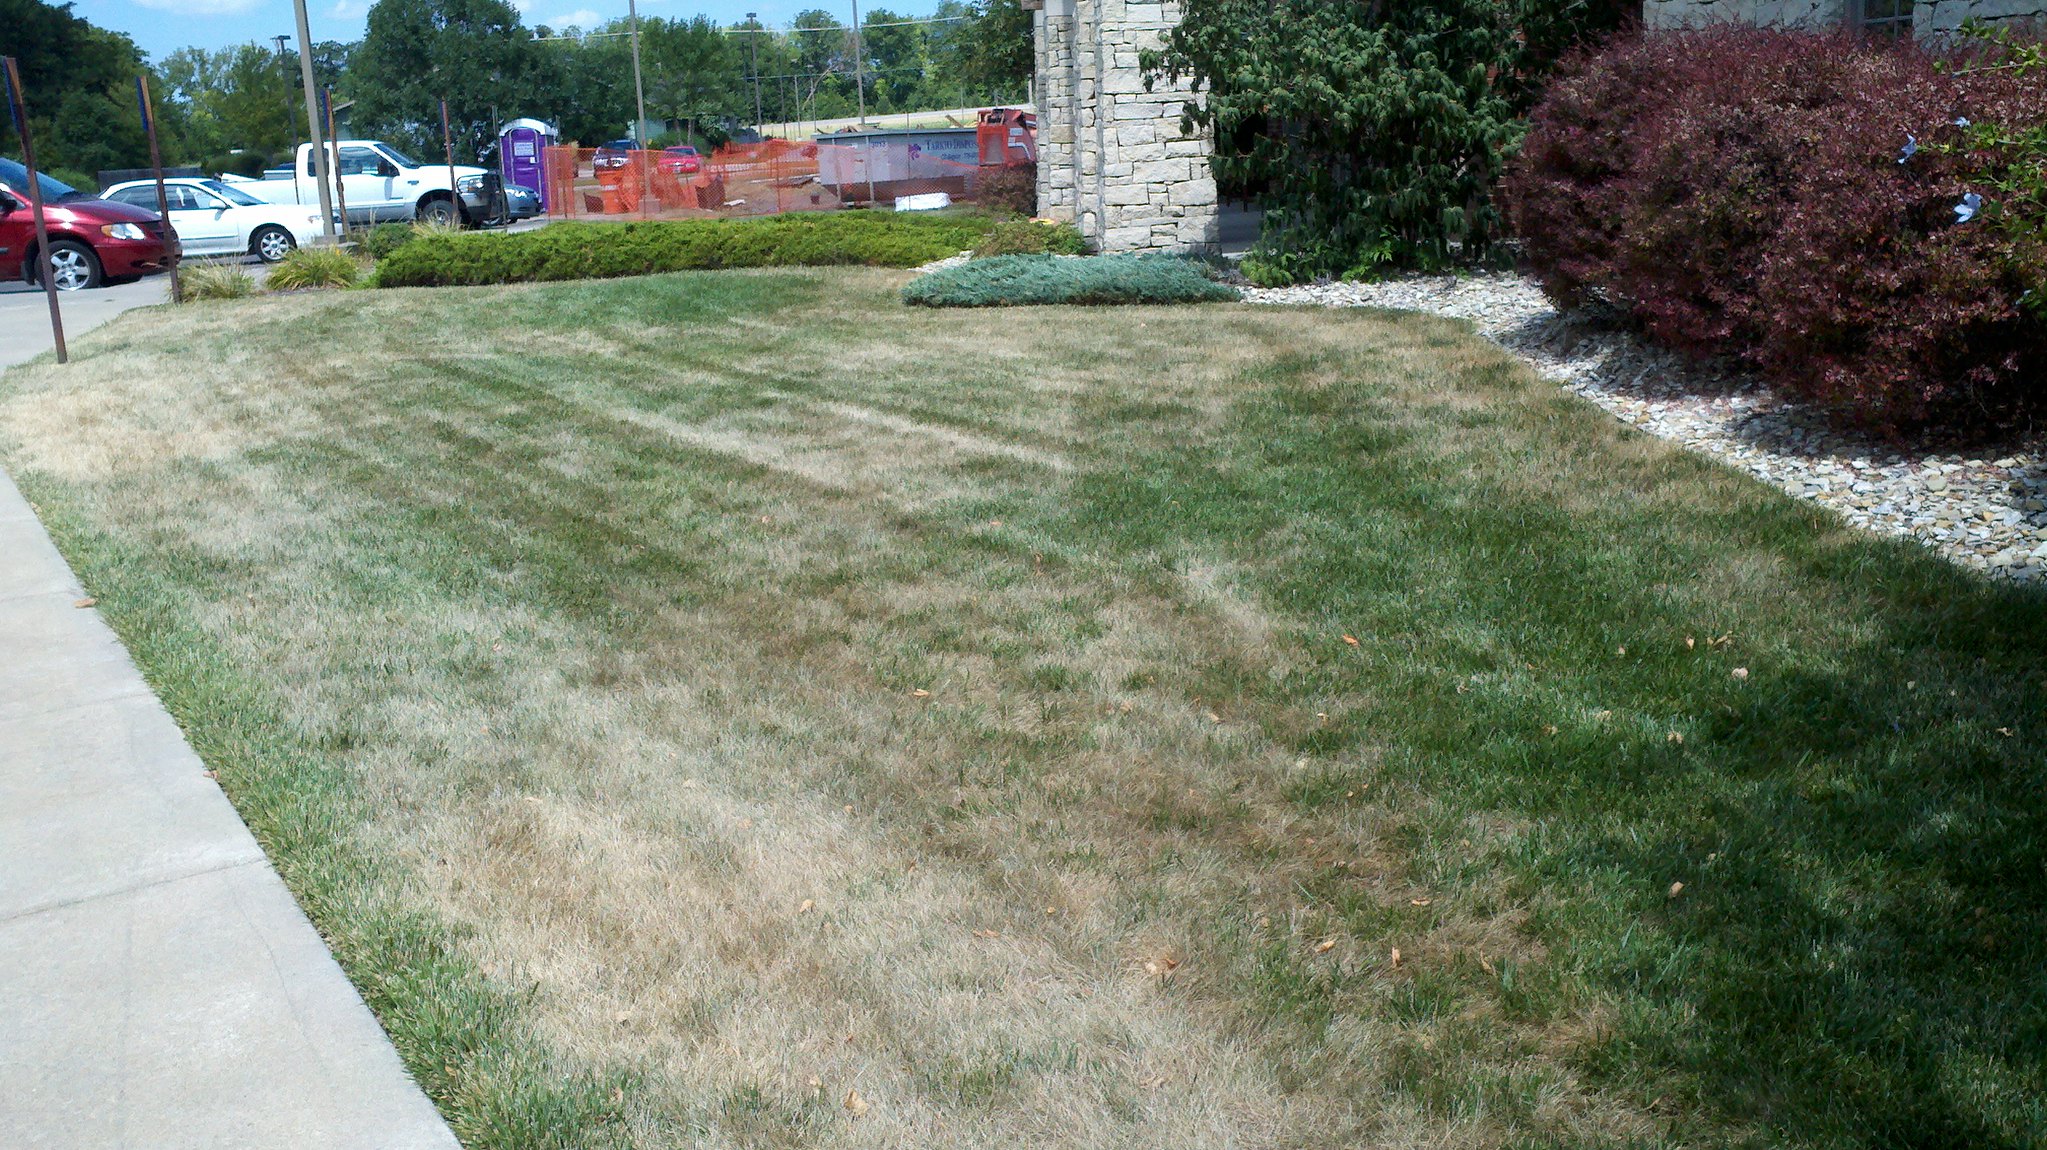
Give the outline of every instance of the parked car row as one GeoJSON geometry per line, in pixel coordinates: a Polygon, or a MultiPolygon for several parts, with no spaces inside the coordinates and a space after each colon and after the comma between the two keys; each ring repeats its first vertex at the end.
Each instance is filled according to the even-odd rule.
{"type": "MultiPolygon", "coordinates": [[[[181,177],[164,180],[162,205],[168,208],[169,230],[159,213],[158,184],[152,179],[115,184],[96,197],[38,172],[54,282],[61,291],[75,291],[129,281],[164,269],[172,256],[230,256],[251,254],[275,264],[301,245],[312,243],[322,231],[317,203],[300,203],[317,187],[294,188],[295,181],[232,181],[181,177]]],[[[457,167],[451,196],[447,167],[412,164],[401,169],[379,144],[374,152],[350,142],[341,148],[341,172],[351,220],[414,219],[492,223],[528,219],[542,213],[538,195],[523,187],[502,185],[495,173],[457,167]]],[[[0,279],[35,283],[39,263],[25,167],[0,157],[0,279]]]]}

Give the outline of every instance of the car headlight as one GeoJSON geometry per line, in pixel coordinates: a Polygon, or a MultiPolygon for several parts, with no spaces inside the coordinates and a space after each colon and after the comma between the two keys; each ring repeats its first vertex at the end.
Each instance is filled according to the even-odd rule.
{"type": "Polygon", "coordinates": [[[472,191],[481,188],[485,177],[478,175],[460,177],[456,182],[456,188],[465,191],[472,191]]]}
{"type": "Polygon", "coordinates": [[[99,227],[102,234],[111,238],[123,240],[143,240],[147,238],[147,234],[138,225],[131,223],[118,223],[99,227]]]}

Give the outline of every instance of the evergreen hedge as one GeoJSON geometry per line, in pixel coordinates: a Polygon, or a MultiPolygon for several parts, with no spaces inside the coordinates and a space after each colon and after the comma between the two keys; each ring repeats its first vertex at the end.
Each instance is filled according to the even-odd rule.
{"type": "Polygon", "coordinates": [[[981,307],[1044,304],[1145,304],[1229,301],[1240,298],[1237,290],[1209,279],[1197,264],[1176,257],[1123,255],[1071,258],[1048,255],[1009,255],[971,261],[921,276],[906,287],[902,296],[908,304],[937,307],[981,307]]]}
{"type": "Polygon", "coordinates": [[[560,223],[522,234],[470,233],[419,236],[390,253],[376,268],[377,287],[456,286],[618,277],[688,270],[782,266],[856,265],[914,267],[976,247],[993,223],[985,217],[969,214],[901,214],[861,211],[798,213],[742,221],[712,220],[637,222],[613,224],[560,223]]]}

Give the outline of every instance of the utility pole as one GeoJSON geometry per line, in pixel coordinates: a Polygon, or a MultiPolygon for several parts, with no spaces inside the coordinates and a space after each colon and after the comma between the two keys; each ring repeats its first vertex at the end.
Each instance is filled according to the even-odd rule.
{"type": "Polygon", "coordinates": [[[629,0],[629,14],[637,113],[638,117],[632,135],[640,151],[646,149],[647,141],[643,138],[646,116],[641,68],[641,57],[639,28],[636,9],[636,0],[629,0]]]}
{"type": "Polygon", "coordinates": [[[290,36],[281,34],[271,38],[275,45],[280,76],[280,91],[283,98],[283,109],[286,114],[284,144],[289,152],[292,145],[291,136],[295,134],[292,129],[292,104],[289,75],[285,65],[285,49],[290,36]]]}
{"type": "Polygon", "coordinates": [[[745,15],[749,23],[749,45],[751,53],[756,114],[755,130],[757,137],[763,124],[757,37],[761,29],[755,12],[749,12],[745,15]]]}
{"type": "Polygon", "coordinates": [[[853,38],[855,61],[856,91],[859,103],[859,124],[864,129],[867,125],[867,118],[864,88],[865,63],[864,50],[858,5],[858,0],[851,0],[853,21],[853,38]]]}
{"type": "Polygon", "coordinates": [[[300,51],[301,75],[315,170],[314,175],[318,185],[322,234],[325,245],[331,247],[336,241],[332,196],[328,185],[330,165],[317,102],[311,54],[311,42],[306,0],[294,0],[300,51]]]}

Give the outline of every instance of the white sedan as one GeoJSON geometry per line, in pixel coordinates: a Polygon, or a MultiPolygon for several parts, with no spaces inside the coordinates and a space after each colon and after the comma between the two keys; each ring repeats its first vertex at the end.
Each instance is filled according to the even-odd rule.
{"type": "MultiPolygon", "coordinates": [[[[311,242],[321,233],[320,215],[301,206],[267,203],[218,180],[179,177],[164,180],[170,222],[180,241],[185,257],[253,253],[267,263],[276,263],[296,247],[311,242]]],[[[101,192],[101,198],[154,211],[158,209],[156,181],[146,180],[117,184],[101,192]]]]}

